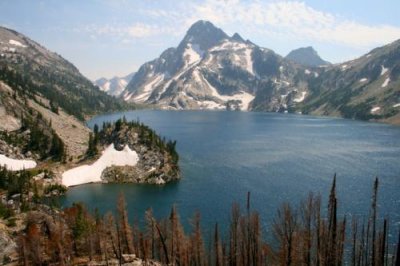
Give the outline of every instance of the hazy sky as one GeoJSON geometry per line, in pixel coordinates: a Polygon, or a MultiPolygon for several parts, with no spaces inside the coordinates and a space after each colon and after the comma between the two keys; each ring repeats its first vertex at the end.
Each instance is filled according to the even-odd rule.
{"type": "Polygon", "coordinates": [[[313,46],[323,58],[335,63],[358,57],[373,48],[390,42],[400,38],[399,0],[334,0],[276,1],[203,0],[199,1],[155,0],[46,0],[42,1],[28,0],[0,0],[0,25],[17,30],[66,58],[77,66],[84,75],[93,80],[103,76],[108,77],[125,75],[134,71],[143,63],[157,57],[165,48],[177,46],[191,24],[200,19],[209,20],[230,35],[236,32],[260,46],[272,49],[284,56],[291,50],[299,47],[313,46]]]}

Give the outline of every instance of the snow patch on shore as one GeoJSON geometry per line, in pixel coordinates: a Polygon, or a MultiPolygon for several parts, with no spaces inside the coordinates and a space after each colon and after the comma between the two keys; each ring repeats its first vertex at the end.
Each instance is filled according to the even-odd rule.
{"type": "Polygon", "coordinates": [[[31,160],[21,160],[9,158],[8,157],[4,155],[0,155],[0,166],[4,167],[8,170],[13,171],[17,171],[27,169],[35,168],[37,164],[36,163],[35,161],[31,160]]]}
{"type": "Polygon", "coordinates": [[[112,143],[111,145],[106,148],[101,156],[97,161],[90,165],[84,165],[77,167],[71,169],[66,171],[62,175],[62,184],[68,187],[71,186],[89,183],[97,182],[101,182],[101,175],[104,170],[108,167],[113,166],[134,166],[138,163],[139,158],[136,152],[131,150],[127,145],[122,151],[117,151],[112,143]]]}

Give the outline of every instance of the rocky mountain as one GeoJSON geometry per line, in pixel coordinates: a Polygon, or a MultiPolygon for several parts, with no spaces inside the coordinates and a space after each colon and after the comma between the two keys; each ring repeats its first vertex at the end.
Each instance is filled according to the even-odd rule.
{"type": "Polygon", "coordinates": [[[103,91],[112,96],[118,97],[125,89],[128,84],[131,80],[135,73],[135,72],[123,77],[118,77],[116,76],[110,79],[105,78],[101,78],[95,81],[94,84],[95,85],[99,87],[101,91],[103,91]]]}
{"type": "Polygon", "coordinates": [[[101,91],[79,72],[77,68],[59,55],[50,51],[27,37],[15,31],[0,26],[0,78],[12,88],[20,90],[21,93],[30,94],[30,97],[42,96],[50,101],[53,106],[59,106],[69,114],[73,115],[79,119],[83,119],[87,115],[119,109],[122,107],[122,103],[112,97],[101,91]]]}
{"type": "Polygon", "coordinates": [[[308,80],[308,87],[309,95],[299,108],[305,113],[320,115],[332,115],[355,119],[370,120],[379,120],[400,125],[400,40],[399,40],[385,46],[375,49],[363,56],[354,60],[324,68],[319,68],[319,77],[308,80]]]}
{"type": "Polygon", "coordinates": [[[292,61],[305,66],[314,67],[322,66],[326,65],[330,65],[330,63],[329,62],[322,59],[314,48],[310,46],[310,47],[299,48],[290,52],[285,58],[292,61]]]}
{"type": "Polygon", "coordinates": [[[163,52],[160,57],[141,66],[121,96],[127,101],[139,103],[158,104],[163,108],[182,109],[229,109],[246,110],[263,109],[271,111],[277,111],[284,107],[302,100],[306,89],[305,83],[296,76],[304,74],[304,68],[278,55],[271,50],[259,47],[251,42],[245,40],[237,33],[230,37],[210,22],[199,21],[192,25],[177,48],[170,48],[163,52]]]}
{"type": "Polygon", "coordinates": [[[165,109],[215,109],[269,111],[274,112],[296,112],[357,118],[362,119],[386,120],[392,123],[399,123],[397,117],[400,109],[398,95],[400,89],[397,85],[398,76],[399,50],[397,42],[374,50],[361,58],[341,64],[332,65],[320,58],[315,50],[311,47],[297,49],[284,58],[269,49],[260,47],[236,34],[229,36],[209,22],[199,21],[192,25],[178,47],[165,50],[158,58],[142,65],[132,79],[121,96],[126,101],[131,102],[157,105],[165,109]]]}

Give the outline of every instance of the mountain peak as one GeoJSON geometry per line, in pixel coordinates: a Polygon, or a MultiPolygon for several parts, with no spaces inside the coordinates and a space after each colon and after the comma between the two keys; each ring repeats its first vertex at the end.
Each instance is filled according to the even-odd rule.
{"type": "Polygon", "coordinates": [[[229,38],[227,34],[220,29],[215,26],[209,21],[199,20],[192,25],[187,32],[181,44],[186,45],[188,43],[198,44],[202,50],[206,50],[220,42],[222,39],[229,38]]]}
{"type": "Polygon", "coordinates": [[[233,40],[240,42],[245,42],[245,41],[238,33],[234,33],[234,35],[232,37],[233,40]]]}
{"type": "Polygon", "coordinates": [[[286,56],[286,59],[288,59],[297,63],[307,66],[313,67],[330,64],[329,62],[324,60],[319,56],[317,52],[312,46],[308,46],[308,47],[299,48],[292,51],[286,56]]]}

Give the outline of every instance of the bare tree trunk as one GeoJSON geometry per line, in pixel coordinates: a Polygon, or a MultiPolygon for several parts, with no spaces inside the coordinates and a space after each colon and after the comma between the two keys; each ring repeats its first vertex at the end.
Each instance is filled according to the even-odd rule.
{"type": "Polygon", "coordinates": [[[376,230],[377,202],[378,179],[379,178],[376,178],[374,184],[373,192],[372,205],[372,244],[372,249],[371,266],[375,266],[376,262],[376,252],[377,248],[376,237],[376,230]]]}
{"type": "Polygon", "coordinates": [[[352,224],[352,265],[354,266],[358,264],[356,264],[357,258],[357,237],[358,231],[357,233],[358,227],[358,222],[357,218],[353,217],[352,224]]]}

